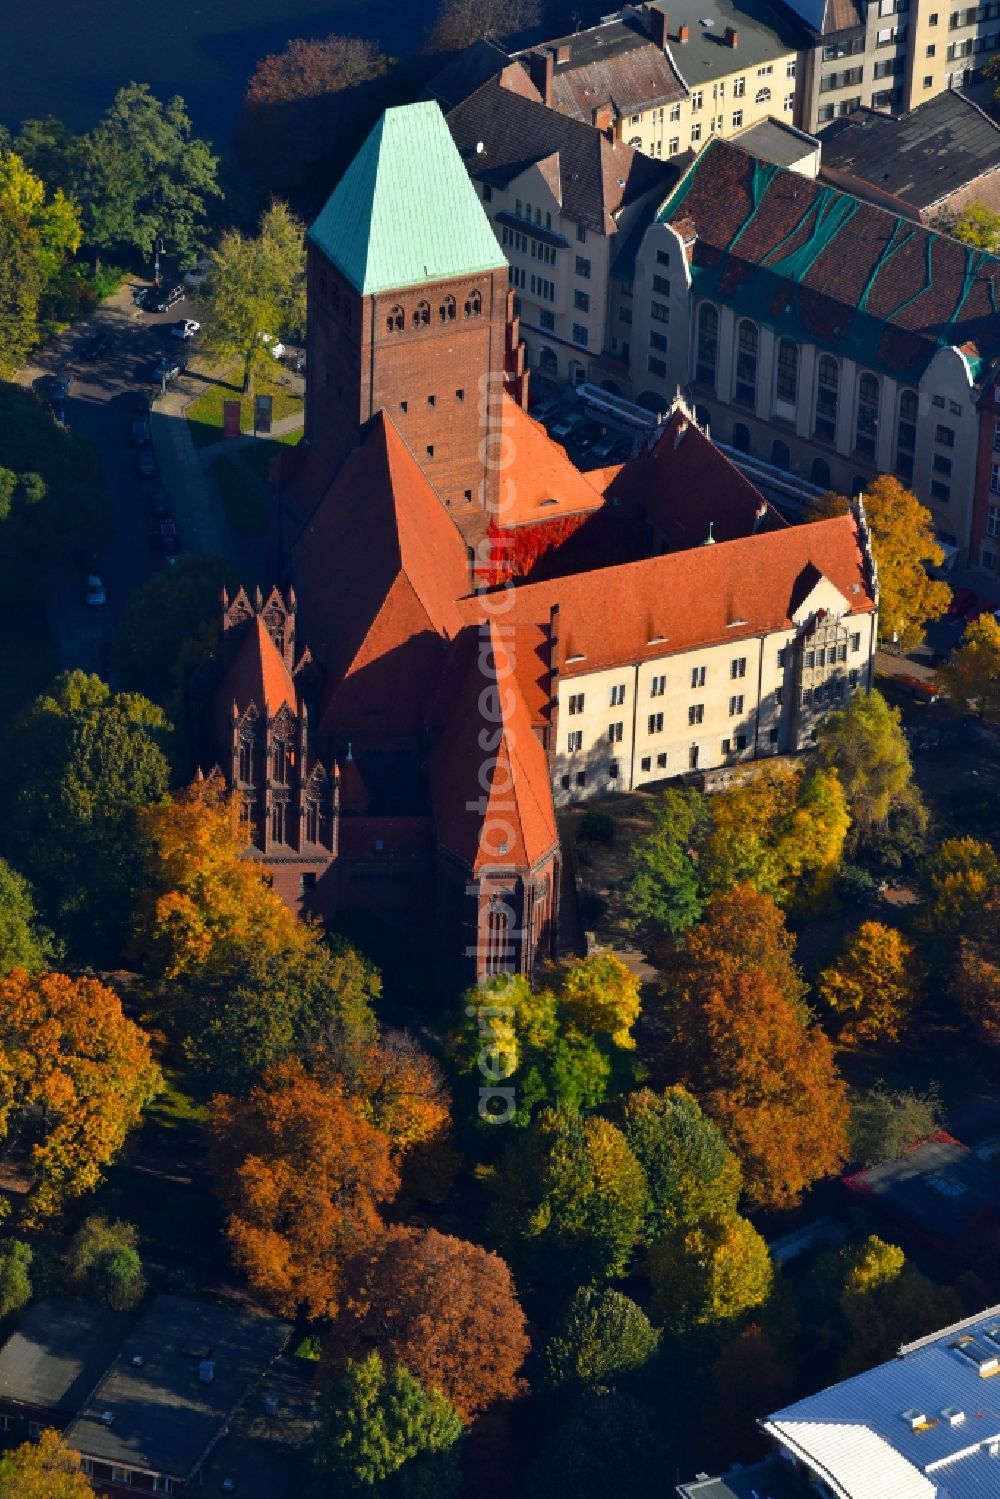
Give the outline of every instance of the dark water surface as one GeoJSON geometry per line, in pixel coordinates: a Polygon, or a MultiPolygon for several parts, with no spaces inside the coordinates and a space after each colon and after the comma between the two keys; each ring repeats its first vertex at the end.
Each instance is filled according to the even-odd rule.
{"type": "Polygon", "coordinates": [[[261,55],[282,49],[288,38],[342,32],[375,39],[391,55],[403,55],[417,48],[437,8],[435,0],[249,0],[96,0],[0,0],[0,120],[11,125],[28,116],[56,115],[77,130],[89,128],[124,83],[148,82],[161,97],[179,92],[185,98],[198,132],[226,144],[250,72],[261,55]]]}

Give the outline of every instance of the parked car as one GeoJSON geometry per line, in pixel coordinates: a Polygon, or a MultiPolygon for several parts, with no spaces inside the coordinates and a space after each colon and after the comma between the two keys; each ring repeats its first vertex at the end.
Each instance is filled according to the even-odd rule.
{"type": "Polygon", "coordinates": [[[549,398],[538,403],[530,410],[529,415],[535,420],[544,424],[555,418],[560,409],[560,401],[549,398]]]}
{"type": "Polygon", "coordinates": [[[158,487],[149,495],[149,504],[151,512],[154,518],[161,519],[170,515],[170,508],[166,494],[162,488],[158,487]]]}
{"type": "Polygon", "coordinates": [[[171,332],[173,337],[183,340],[191,339],[199,333],[201,328],[200,322],[193,319],[185,319],[172,327],[171,332]]]}
{"type": "Polygon", "coordinates": [[[941,688],[931,681],[908,674],[902,674],[891,677],[897,687],[919,702],[928,703],[934,703],[941,695],[941,688]]]}
{"type": "Polygon", "coordinates": [[[562,416],[549,427],[549,432],[552,437],[562,441],[572,437],[575,432],[583,424],[584,418],[578,413],[562,416]]]}
{"type": "MultiPolygon", "coordinates": [[[[620,438],[609,447],[606,453],[602,455],[605,462],[610,465],[621,464],[627,462],[632,458],[634,450],[633,440],[629,438],[620,438]]],[[[598,447],[596,444],[593,451],[594,456],[598,456],[598,447]]]]}
{"type": "Polygon", "coordinates": [[[170,356],[163,356],[157,363],[154,369],[155,378],[159,381],[169,381],[177,377],[186,369],[186,361],[182,358],[170,356]]]}
{"type": "Polygon", "coordinates": [[[102,580],[98,574],[88,574],[85,579],[85,601],[88,607],[94,609],[103,608],[106,602],[106,594],[102,580]]]}
{"type": "Polygon", "coordinates": [[[581,452],[589,451],[605,434],[606,429],[596,421],[590,420],[585,420],[572,432],[571,439],[581,452]]]}
{"type": "Polygon", "coordinates": [[[197,262],[195,266],[184,274],[183,280],[186,287],[195,288],[203,284],[211,268],[211,259],[203,256],[197,262]]]}
{"type": "Polygon", "coordinates": [[[275,336],[268,333],[260,333],[260,339],[274,359],[279,360],[283,357],[286,351],[284,344],[279,341],[275,336]]]}
{"type": "Polygon", "coordinates": [[[155,456],[150,446],[140,448],[137,454],[136,464],[139,476],[147,480],[156,476],[156,465],[155,456]]]}
{"type": "Polygon", "coordinates": [[[130,437],[132,442],[140,447],[151,442],[150,424],[148,418],[133,419],[130,428],[130,437]]]}
{"type": "Polygon", "coordinates": [[[112,346],[112,337],[106,332],[101,331],[94,334],[85,342],[79,350],[79,357],[85,360],[94,360],[106,353],[112,346]]]}
{"type": "Polygon", "coordinates": [[[168,554],[175,554],[179,549],[179,539],[175,522],[172,517],[168,516],[155,522],[153,529],[153,537],[155,545],[162,551],[168,554]]]}
{"type": "Polygon", "coordinates": [[[164,313],[186,297],[187,292],[183,283],[176,283],[169,287],[150,287],[147,291],[142,304],[145,310],[154,313],[164,313]]]}

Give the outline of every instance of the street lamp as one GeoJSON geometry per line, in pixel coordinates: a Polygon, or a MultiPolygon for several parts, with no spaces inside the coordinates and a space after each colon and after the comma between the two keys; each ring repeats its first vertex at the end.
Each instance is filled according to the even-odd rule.
{"type": "Polygon", "coordinates": [[[160,256],[163,252],[164,248],[163,242],[161,237],[156,238],[154,250],[154,282],[158,287],[160,283],[160,256]]]}

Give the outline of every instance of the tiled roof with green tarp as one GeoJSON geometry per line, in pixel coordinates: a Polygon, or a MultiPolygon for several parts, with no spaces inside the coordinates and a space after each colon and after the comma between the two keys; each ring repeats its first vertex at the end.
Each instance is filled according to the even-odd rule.
{"type": "Polygon", "coordinates": [[[506,262],[437,103],[418,103],[385,111],[309,231],[309,237],[363,296],[445,279],[507,268],[506,262]]]}

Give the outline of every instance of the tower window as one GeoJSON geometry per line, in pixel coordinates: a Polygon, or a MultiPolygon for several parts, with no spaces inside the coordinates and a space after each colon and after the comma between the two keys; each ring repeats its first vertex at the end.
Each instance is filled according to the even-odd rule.
{"type": "Polygon", "coordinates": [[[429,325],[430,319],[430,305],[425,301],[420,301],[414,310],[412,317],[413,328],[425,327],[429,325]]]}
{"type": "Polygon", "coordinates": [[[427,405],[430,407],[434,407],[436,404],[436,396],[432,394],[427,396],[427,405]]]}
{"type": "Polygon", "coordinates": [[[446,322],[455,320],[456,316],[456,303],[454,297],[448,295],[439,310],[439,318],[441,322],[446,322]]]}
{"type": "Polygon", "coordinates": [[[391,333],[404,331],[405,323],[405,316],[402,307],[397,305],[392,307],[387,318],[387,331],[391,333]]]}
{"type": "Polygon", "coordinates": [[[457,402],[463,402],[465,394],[464,389],[456,389],[455,396],[457,402]]]}
{"type": "Polygon", "coordinates": [[[434,458],[434,445],[427,445],[426,453],[429,458],[434,458]]]}
{"type": "Polygon", "coordinates": [[[468,318],[481,316],[482,310],[482,297],[480,292],[477,290],[471,293],[465,304],[465,317],[468,318]]]}
{"type": "Polygon", "coordinates": [[[405,414],[408,410],[408,401],[404,399],[400,401],[400,410],[405,414]]]}

